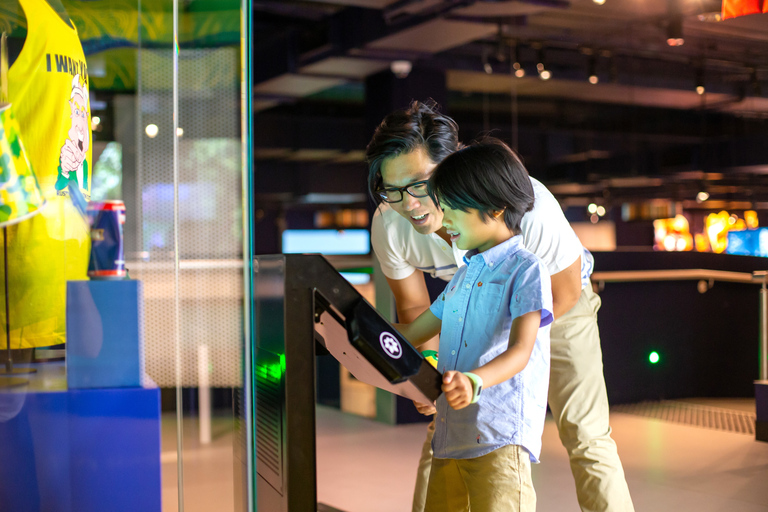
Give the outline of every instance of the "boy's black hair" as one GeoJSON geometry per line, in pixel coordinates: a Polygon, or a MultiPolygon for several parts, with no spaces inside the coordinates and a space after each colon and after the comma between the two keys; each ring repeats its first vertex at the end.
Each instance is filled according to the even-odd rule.
{"type": "Polygon", "coordinates": [[[489,137],[463,148],[446,157],[436,168],[429,181],[429,193],[437,203],[441,202],[453,209],[466,212],[470,209],[478,210],[482,219],[486,221],[492,219],[493,213],[504,209],[504,219],[506,226],[516,234],[520,232],[520,225],[523,215],[534,207],[534,192],[528,173],[519,157],[502,141],[489,137]]]}
{"type": "Polygon", "coordinates": [[[437,104],[432,99],[425,102],[413,101],[408,109],[395,111],[387,116],[377,128],[366,149],[366,161],[369,167],[368,183],[369,191],[377,205],[383,200],[376,193],[382,186],[381,166],[385,159],[409,153],[420,147],[424,148],[432,162],[438,163],[459,148],[458,135],[458,126],[452,118],[439,113],[437,104]]]}

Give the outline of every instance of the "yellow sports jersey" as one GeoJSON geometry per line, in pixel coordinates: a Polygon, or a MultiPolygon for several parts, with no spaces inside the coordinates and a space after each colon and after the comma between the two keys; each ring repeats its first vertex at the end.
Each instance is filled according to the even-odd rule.
{"type": "MultiPolygon", "coordinates": [[[[88,76],[84,53],[74,25],[70,26],[43,0],[19,0],[27,20],[27,34],[22,51],[8,72],[9,99],[20,126],[24,147],[48,203],[41,213],[25,221],[7,228],[8,244],[8,283],[11,348],[28,348],[54,345],[65,342],[66,280],[86,278],[89,249],[87,225],[74,208],[68,196],[68,184],[77,185],[86,198],[90,199],[91,179],[91,140],[88,76]]],[[[4,307],[1,314],[0,347],[6,347],[4,307]]],[[[0,264],[0,287],[4,283],[0,264]]]]}

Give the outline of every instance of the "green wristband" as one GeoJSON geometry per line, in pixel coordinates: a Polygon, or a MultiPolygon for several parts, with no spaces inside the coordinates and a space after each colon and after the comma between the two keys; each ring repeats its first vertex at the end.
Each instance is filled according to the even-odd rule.
{"type": "Polygon", "coordinates": [[[469,372],[463,372],[463,374],[469,378],[472,383],[473,389],[473,393],[472,398],[470,403],[473,404],[478,401],[482,391],[483,387],[483,381],[481,377],[473,373],[469,372]]]}

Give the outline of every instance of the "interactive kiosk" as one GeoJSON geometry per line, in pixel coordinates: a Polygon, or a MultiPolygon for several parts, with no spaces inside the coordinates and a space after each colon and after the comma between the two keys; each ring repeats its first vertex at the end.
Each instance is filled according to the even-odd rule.
{"type": "Polygon", "coordinates": [[[246,396],[253,414],[254,435],[255,453],[250,459],[255,462],[254,483],[256,510],[272,512],[313,512],[318,510],[316,482],[315,435],[315,355],[330,353],[358,379],[413,400],[432,402],[440,395],[441,375],[320,255],[275,255],[256,257],[254,264],[254,330],[251,351],[253,371],[246,396]]]}

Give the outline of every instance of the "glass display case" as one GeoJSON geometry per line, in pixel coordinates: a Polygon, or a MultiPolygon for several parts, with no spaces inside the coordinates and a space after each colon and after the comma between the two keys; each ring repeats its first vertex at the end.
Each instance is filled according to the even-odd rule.
{"type": "Polygon", "coordinates": [[[247,477],[238,473],[237,400],[243,385],[243,353],[247,336],[250,268],[249,229],[249,101],[248,40],[250,4],[244,0],[193,1],[167,0],[11,0],[0,7],[0,31],[7,33],[8,101],[19,121],[21,137],[46,202],[39,215],[9,227],[4,245],[7,285],[0,359],[14,370],[0,378],[0,510],[157,510],[246,510],[247,477]],[[91,242],[101,236],[78,208],[78,194],[83,205],[121,199],[125,206],[122,242],[127,280],[89,280],[87,272],[91,242]]]}

